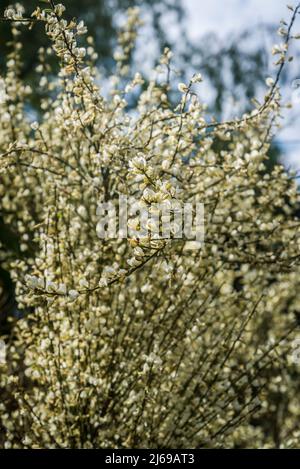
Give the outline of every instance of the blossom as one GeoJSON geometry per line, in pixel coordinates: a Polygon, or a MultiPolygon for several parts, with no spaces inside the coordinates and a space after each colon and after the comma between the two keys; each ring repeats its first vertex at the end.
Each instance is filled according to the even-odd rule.
{"type": "Polygon", "coordinates": [[[194,74],[191,80],[191,83],[199,83],[203,81],[203,77],[202,77],[201,73],[196,73],[198,74],[194,74]]]}
{"type": "Polygon", "coordinates": [[[73,301],[74,300],[78,298],[79,294],[79,292],[77,290],[71,289],[68,293],[69,298],[73,301]]]}
{"type": "Polygon", "coordinates": [[[12,8],[7,8],[4,13],[4,16],[9,19],[13,19],[15,15],[15,10],[12,8]]]}
{"type": "Polygon", "coordinates": [[[145,169],[147,165],[145,158],[142,156],[135,156],[132,161],[129,162],[130,167],[136,169],[145,169]]]}
{"type": "Polygon", "coordinates": [[[182,93],[186,93],[188,90],[188,86],[183,83],[179,83],[178,86],[178,90],[182,93]]]}
{"type": "Polygon", "coordinates": [[[38,130],[39,126],[38,122],[36,121],[35,121],[31,124],[31,128],[34,130],[38,130]]]}
{"type": "Polygon", "coordinates": [[[83,35],[87,32],[87,28],[84,23],[84,21],[80,21],[77,25],[77,32],[79,35],[83,35]]]}
{"type": "Polygon", "coordinates": [[[62,15],[66,9],[64,5],[62,4],[58,4],[56,5],[55,6],[55,10],[54,8],[55,13],[59,16],[63,16],[62,15]]]}
{"type": "Polygon", "coordinates": [[[272,87],[274,84],[275,83],[273,78],[272,77],[268,77],[266,80],[266,83],[268,87],[272,87]]]}
{"type": "MultiPolygon", "coordinates": [[[[128,65],[140,23],[138,10],[131,9],[118,39],[116,72],[111,82],[111,94],[102,92],[98,71],[94,64],[93,39],[81,37],[87,31],[84,22],[62,18],[64,6],[37,8],[32,16],[44,25],[50,48],[41,50],[36,71],[44,96],[37,122],[32,123],[27,111],[30,91],[20,77],[22,50],[20,40],[6,59],[7,71],[0,80],[0,210],[4,225],[10,227],[18,242],[17,250],[0,243],[1,262],[10,273],[21,318],[13,322],[13,334],[0,345],[0,427],[5,429],[0,444],[7,448],[124,448],[277,446],[279,437],[267,432],[265,422],[277,421],[283,446],[299,447],[299,371],[292,359],[299,305],[300,250],[298,213],[299,195],[295,178],[279,165],[266,171],[270,146],[282,114],[279,85],[268,77],[266,96],[245,114],[227,122],[215,121],[206,107],[190,90],[193,83],[202,82],[201,74],[193,75],[189,85],[179,84],[179,98],[172,75],[166,78],[172,54],[166,48],[159,66],[164,73],[144,83],[141,74],[135,74],[128,65]],[[182,234],[182,209],[188,204],[190,217],[196,218],[195,206],[205,203],[205,242],[192,241],[182,234]],[[135,86],[137,104],[133,112],[123,98],[128,83],[128,90],[135,86]],[[125,215],[115,203],[122,195],[135,202],[125,215]],[[51,54],[56,56],[59,69],[57,75],[47,65],[51,54]],[[278,414],[278,401],[285,404],[278,414]],[[177,96],[175,105],[168,97],[177,96]],[[120,237],[117,229],[127,232],[120,237]]],[[[273,47],[280,63],[287,62],[288,42],[273,47]]],[[[15,19],[15,9],[7,14],[15,19]]]]}

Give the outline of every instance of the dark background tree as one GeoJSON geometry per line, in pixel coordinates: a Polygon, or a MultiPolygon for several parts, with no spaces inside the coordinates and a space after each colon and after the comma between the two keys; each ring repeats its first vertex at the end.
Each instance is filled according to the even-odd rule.
{"type": "MultiPolygon", "coordinates": [[[[64,4],[66,8],[65,16],[69,19],[76,17],[84,20],[88,28],[89,34],[94,37],[97,51],[99,55],[99,64],[105,69],[109,71],[113,63],[112,59],[113,49],[116,43],[117,30],[118,28],[117,19],[120,15],[124,15],[129,7],[139,6],[145,11],[155,33],[154,39],[159,45],[161,49],[168,43],[168,36],[166,31],[163,27],[161,20],[165,15],[171,13],[173,18],[180,25],[184,16],[184,10],[182,6],[181,0],[84,0],[84,2],[76,0],[65,0],[64,4]]],[[[43,25],[36,24],[32,30],[24,29],[23,37],[24,57],[24,64],[23,75],[32,77],[34,73],[34,67],[37,63],[37,52],[40,47],[50,45],[41,29],[43,25]]],[[[2,68],[5,63],[5,53],[7,40],[10,36],[10,24],[2,24],[0,30],[0,63],[2,68]]],[[[39,5],[44,5],[38,0],[26,0],[23,4],[28,15],[39,5]]],[[[13,3],[11,0],[1,0],[1,15],[7,7],[13,3]]]]}

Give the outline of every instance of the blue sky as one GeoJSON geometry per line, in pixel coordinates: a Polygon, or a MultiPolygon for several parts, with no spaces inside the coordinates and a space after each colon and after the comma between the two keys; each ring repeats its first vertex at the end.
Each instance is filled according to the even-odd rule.
{"type": "MultiPolygon", "coordinates": [[[[293,0],[183,0],[186,7],[187,19],[187,32],[191,39],[195,40],[199,39],[206,33],[213,31],[226,40],[226,36],[231,32],[238,32],[251,26],[263,23],[279,24],[281,19],[289,20],[291,13],[287,8],[287,3],[294,5],[297,3],[293,0]]],[[[276,138],[282,143],[282,149],[284,152],[284,161],[287,166],[293,166],[295,169],[300,170],[300,98],[294,105],[293,109],[283,123],[283,128],[276,138]]],[[[293,91],[291,84],[283,90],[283,96],[287,101],[293,98],[293,91]]],[[[295,26],[295,32],[300,33],[300,15],[295,26]]],[[[276,73],[275,69],[270,67],[270,75],[276,73]]],[[[280,42],[280,37],[274,37],[274,42],[280,42]]],[[[300,47],[300,40],[296,45],[299,51],[300,47]]],[[[300,79],[300,62],[298,65],[300,79]]]]}
{"type": "MultiPolygon", "coordinates": [[[[188,31],[191,37],[195,39],[199,38],[204,33],[210,31],[217,31],[219,35],[224,36],[230,31],[237,31],[249,27],[250,24],[255,24],[263,22],[278,23],[281,18],[290,16],[286,7],[288,0],[184,0],[187,10],[189,30],[188,31]]],[[[291,4],[296,4],[292,0],[291,4]]]]}

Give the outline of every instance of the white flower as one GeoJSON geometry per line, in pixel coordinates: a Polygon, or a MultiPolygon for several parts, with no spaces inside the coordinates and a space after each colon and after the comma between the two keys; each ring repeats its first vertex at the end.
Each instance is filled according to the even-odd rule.
{"type": "Polygon", "coordinates": [[[64,283],[60,283],[58,286],[57,291],[57,293],[65,295],[67,292],[67,288],[65,284],[64,283]]]}
{"type": "Polygon", "coordinates": [[[203,77],[202,77],[201,73],[196,73],[198,74],[194,74],[191,80],[191,83],[199,83],[203,81],[203,77]]]}
{"type": "Polygon", "coordinates": [[[81,48],[76,49],[76,55],[80,58],[84,58],[86,54],[86,49],[83,47],[81,48]]]}
{"type": "Polygon", "coordinates": [[[288,35],[288,31],[287,31],[286,27],[280,27],[278,31],[278,34],[281,36],[286,37],[288,35]]]}
{"type": "Polygon", "coordinates": [[[266,84],[268,87],[272,87],[274,84],[275,83],[273,78],[272,77],[268,77],[266,80],[266,84]]]}
{"type": "Polygon", "coordinates": [[[37,131],[39,127],[39,123],[36,121],[34,121],[33,123],[32,121],[31,128],[36,131],[36,129],[37,131]]]}
{"type": "Polygon", "coordinates": [[[140,222],[138,218],[134,218],[136,219],[132,219],[128,220],[127,224],[130,229],[136,231],[139,229],[140,222]]]}
{"type": "Polygon", "coordinates": [[[134,257],[129,259],[128,258],[127,263],[132,267],[137,267],[140,263],[140,261],[139,261],[135,258],[134,257]]]}
{"type": "Polygon", "coordinates": [[[89,283],[88,283],[87,279],[83,278],[79,280],[79,284],[81,288],[87,288],[89,287],[89,283]]]}
{"type": "Polygon", "coordinates": [[[47,77],[43,76],[44,77],[41,77],[39,84],[42,88],[43,87],[47,85],[48,83],[47,77]]]}
{"type": "Polygon", "coordinates": [[[84,21],[81,20],[78,24],[77,27],[77,33],[80,35],[82,35],[86,33],[87,32],[87,28],[84,24],[84,21]]]}
{"type": "Polygon", "coordinates": [[[53,281],[47,280],[46,283],[46,290],[49,292],[56,292],[58,287],[53,281]]]}
{"type": "Polygon", "coordinates": [[[7,101],[8,97],[6,93],[5,86],[5,82],[1,77],[0,80],[0,104],[2,104],[7,101]]]}
{"type": "Polygon", "coordinates": [[[88,214],[86,209],[87,208],[82,205],[78,207],[77,212],[83,219],[87,219],[88,218],[88,214]]]}
{"type": "Polygon", "coordinates": [[[126,85],[125,89],[125,93],[128,93],[132,91],[134,86],[132,83],[130,83],[126,85]]]}
{"type": "Polygon", "coordinates": [[[55,12],[58,16],[62,16],[62,15],[66,9],[65,6],[61,4],[57,4],[55,7],[55,12]]]}
{"type": "Polygon", "coordinates": [[[142,257],[144,256],[144,252],[142,248],[138,246],[136,248],[135,246],[134,252],[133,250],[134,255],[138,257],[142,257]]]}
{"type": "Polygon", "coordinates": [[[108,279],[106,278],[101,278],[98,283],[98,284],[100,288],[103,287],[107,286],[108,284],[108,279]]]}
{"type": "Polygon", "coordinates": [[[162,365],[162,359],[157,355],[153,352],[151,352],[149,356],[144,356],[144,358],[148,364],[154,364],[160,366],[162,365]]]}
{"type": "Polygon", "coordinates": [[[165,172],[166,171],[170,168],[171,163],[172,162],[168,160],[164,160],[162,163],[162,168],[165,172]]]}
{"type": "Polygon", "coordinates": [[[0,366],[2,363],[2,365],[6,363],[6,345],[4,341],[2,340],[0,340],[0,366]]]}
{"type": "Polygon", "coordinates": [[[155,233],[159,233],[159,222],[157,220],[151,219],[147,221],[146,226],[148,230],[155,233]]]}
{"type": "Polygon", "coordinates": [[[16,13],[14,9],[10,8],[7,8],[4,13],[5,18],[9,19],[13,19],[16,13]]]}
{"type": "Polygon", "coordinates": [[[33,289],[38,288],[43,288],[44,284],[43,280],[35,276],[27,275],[25,279],[28,287],[33,289]]]}
{"type": "Polygon", "coordinates": [[[103,270],[103,273],[105,277],[111,277],[115,275],[116,273],[116,269],[114,267],[110,266],[105,266],[103,270]]]}
{"type": "Polygon", "coordinates": [[[141,84],[145,83],[144,82],[144,81],[140,73],[138,72],[137,72],[134,77],[133,83],[136,85],[141,84]]]}
{"type": "Polygon", "coordinates": [[[136,156],[138,157],[134,157],[132,161],[129,162],[129,165],[131,168],[144,169],[146,168],[146,161],[144,157],[142,156],[136,156]]]}
{"type": "Polygon", "coordinates": [[[125,58],[123,53],[119,51],[116,51],[113,56],[114,60],[119,61],[125,60],[123,59],[125,58]]]}
{"type": "Polygon", "coordinates": [[[146,188],[143,192],[143,198],[148,201],[150,202],[151,201],[155,199],[156,194],[152,189],[148,188],[146,188]]]}
{"type": "Polygon", "coordinates": [[[272,51],[272,55],[281,54],[279,53],[284,53],[287,49],[287,45],[285,44],[277,44],[273,46],[272,51]]]}
{"type": "Polygon", "coordinates": [[[50,339],[48,338],[44,339],[42,339],[40,345],[41,350],[47,350],[51,344],[50,339]]]}
{"type": "Polygon", "coordinates": [[[69,291],[68,295],[69,297],[72,301],[78,298],[79,294],[80,293],[76,290],[73,289],[69,291]]]}
{"type": "Polygon", "coordinates": [[[178,85],[178,89],[181,93],[185,93],[189,90],[188,89],[187,85],[183,83],[179,83],[178,85]]]}

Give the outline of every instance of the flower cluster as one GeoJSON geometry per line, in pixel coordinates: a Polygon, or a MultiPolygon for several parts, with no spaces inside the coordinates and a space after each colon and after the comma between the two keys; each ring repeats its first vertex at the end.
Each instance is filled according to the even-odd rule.
{"type": "MultiPolygon", "coordinates": [[[[12,19],[14,45],[7,61],[7,69],[0,79],[0,213],[18,240],[18,250],[0,245],[1,264],[11,273],[22,318],[14,323],[12,337],[5,336],[0,361],[0,415],[4,433],[0,440],[5,448],[166,448],[299,446],[299,368],[289,360],[299,313],[300,254],[299,219],[296,215],[299,199],[295,178],[278,165],[269,174],[265,167],[272,135],[280,121],[281,106],[278,80],[287,56],[291,28],[284,33],[285,45],[276,46],[273,52],[280,54],[279,70],[275,80],[268,79],[265,100],[250,113],[230,122],[217,122],[209,116],[193,87],[203,79],[196,73],[187,84],[179,84],[180,97],[177,106],[169,102],[171,52],[166,49],[159,66],[166,69],[166,82],[154,79],[147,84],[139,74],[121,90],[139,24],[138,11],[130,9],[128,23],[121,32],[113,88],[108,98],[102,96],[94,62],[96,58],[92,38],[83,39],[86,29],[83,23],[63,19],[64,7],[50,1],[46,8],[37,8],[31,17],[44,23],[50,48],[40,50],[40,86],[43,90],[37,122],[31,122],[25,105],[31,90],[21,79],[21,30],[25,23],[16,21],[15,9],[6,10],[6,17],[12,19]],[[97,232],[99,203],[114,202],[120,194],[133,197],[151,211],[157,202],[184,204],[193,201],[205,203],[205,243],[200,249],[186,250],[186,239],[157,239],[149,232],[144,238],[100,239],[97,232]],[[136,110],[128,110],[127,93],[140,84],[136,110]],[[56,76],[47,66],[47,55],[55,54],[61,68],[56,76]]],[[[130,217],[128,224],[138,231],[137,219],[130,217]]]]}

